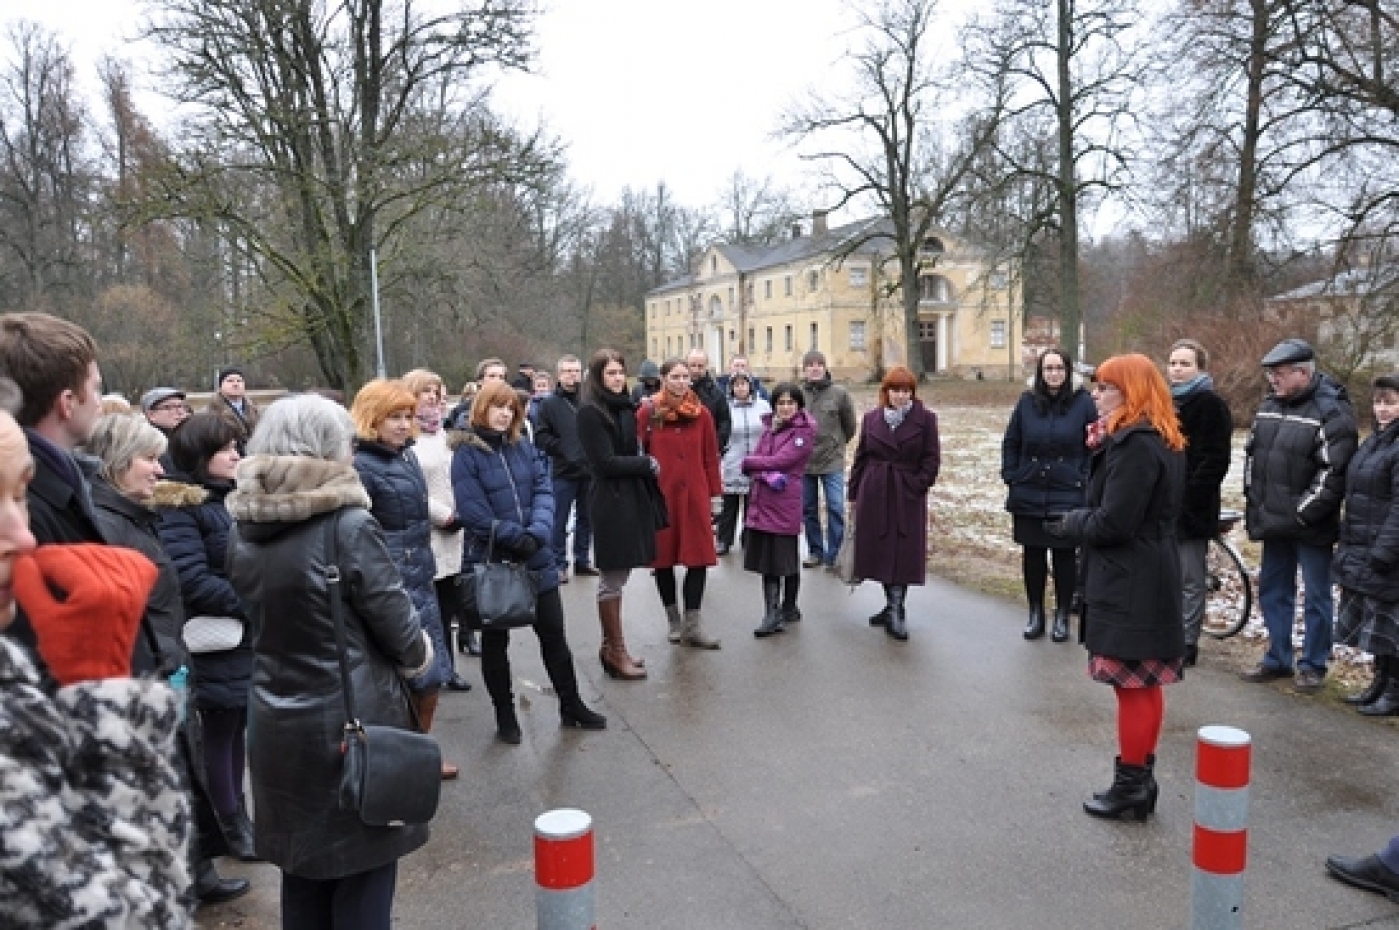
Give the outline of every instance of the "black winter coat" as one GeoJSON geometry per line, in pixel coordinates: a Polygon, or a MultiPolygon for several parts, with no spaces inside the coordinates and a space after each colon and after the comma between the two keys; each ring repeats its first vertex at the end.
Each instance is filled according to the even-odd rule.
{"type": "Polygon", "coordinates": [[[91,484],[95,520],[108,544],[133,549],[143,554],[155,564],[158,570],[157,580],[147,602],[141,635],[155,638],[158,670],[164,678],[183,665],[192,670],[191,658],[183,643],[181,635],[185,619],[179,577],[174,565],[161,544],[157,527],[160,518],[154,510],[128,498],[103,479],[99,478],[91,484]]]}
{"type": "Polygon", "coordinates": [[[1201,388],[1175,400],[1181,429],[1186,438],[1186,473],[1183,498],[1176,536],[1181,540],[1208,539],[1216,535],[1221,507],[1220,487],[1230,468],[1233,430],[1231,412],[1226,402],[1213,389],[1201,388]]]}
{"type": "Polygon", "coordinates": [[[247,606],[256,661],[249,711],[249,759],[256,818],[256,848],[259,855],[290,874],[311,879],[342,878],[385,865],[426,844],[428,826],[370,827],[339,807],[340,747],[345,716],[334,628],[325,573],[328,561],[327,526],[338,511],[336,536],[355,715],[364,723],[412,728],[404,671],[423,665],[427,648],[410,598],[405,591],[379,525],[367,510],[368,500],[351,467],[308,458],[254,456],[239,464],[239,489],[228,501],[239,522],[229,543],[229,578],[247,606]]]}
{"type": "Polygon", "coordinates": [[[1086,429],[1098,416],[1092,397],[1079,388],[1057,403],[1028,391],[1021,395],[1005,431],[1001,449],[1001,478],[1009,486],[1005,509],[1018,516],[1045,518],[1083,506],[1091,459],[1086,443],[1086,429]]]}
{"type": "MultiPolygon", "coordinates": [[[[158,528],[161,543],[178,573],[186,622],[197,616],[230,617],[246,621],[243,605],[225,573],[225,559],[232,519],[223,501],[233,487],[227,483],[211,483],[203,487],[181,481],[170,481],[157,500],[160,516],[158,528]]],[[[254,661],[246,629],[242,645],[230,650],[193,656],[195,675],[194,703],[199,710],[246,708],[254,661]]]]}
{"type": "Polygon", "coordinates": [[[1091,654],[1127,660],[1172,659],[1184,656],[1180,566],[1175,532],[1184,481],[1185,455],[1168,449],[1157,431],[1144,423],[1124,428],[1108,436],[1094,457],[1085,509],[1074,510],[1064,518],[1066,536],[1083,545],[1084,641],[1091,654]]]}
{"type": "Polygon", "coordinates": [[[383,531],[390,555],[398,569],[403,584],[417,612],[419,623],[432,639],[436,660],[428,673],[412,682],[414,689],[424,692],[440,688],[452,677],[452,667],[434,584],[436,565],[431,546],[431,528],[427,482],[409,447],[397,451],[378,442],[357,440],[353,463],[371,502],[370,512],[383,531]]]}
{"type": "Polygon", "coordinates": [[[553,477],[568,480],[586,479],[589,474],[586,460],[580,439],[577,420],[579,399],[579,390],[565,391],[559,386],[554,392],[541,400],[534,422],[534,442],[551,460],[553,477]]]}
{"type": "Polygon", "coordinates": [[[593,478],[589,505],[594,537],[594,565],[601,570],[624,570],[649,565],[656,559],[653,503],[660,500],[660,491],[652,474],[648,456],[639,454],[636,429],[635,405],[626,393],[605,396],[606,408],[588,402],[578,411],[578,428],[589,469],[593,478]]]}
{"type": "Polygon", "coordinates": [[[1254,540],[1285,539],[1316,546],[1331,546],[1338,537],[1346,468],[1357,444],[1357,426],[1345,388],[1319,372],[1308,387],[1298,394],[1283,399],[1270,392],[1258,410],[1246,445],[1244,484],[1248,536],[1254,540]]]}
{"type": "Polygon", "coordinates": [[[554,499],[546,462],[524,435],[514,442],[506,442],[501,434],[471,430],[449,432],[448,445],[453,449],[452,482],[457,515],[464,531],[463,569],[486,560],[493,530],[496,548],[491,554],[491,561],[513,556],[508,552],[527,534],[539,545],[525,565],[539,576],[539,593],[558,587],[559,576],[550,546],[554,517],[554,499]]]}
{"type": "Polygon", "coordinates": [[[709,411],[713,420],[720,454],[728,447],[731,433],[731,421],[727,395],[711,375],[706,375],[693,383],[692,388],[700,400],[709,411]]]}
{"type": "Polygon", "coordinates": [[[1392,423],[1365,441],[1351,459],[1347,469],[1344,519],[1341,524],[1339,544],[1333,562],[1333,579],[1338,585],[1383,602],[1399,602],[1399,508],[1394,505],[1399,499],[1399,423],[1392,423]]]}

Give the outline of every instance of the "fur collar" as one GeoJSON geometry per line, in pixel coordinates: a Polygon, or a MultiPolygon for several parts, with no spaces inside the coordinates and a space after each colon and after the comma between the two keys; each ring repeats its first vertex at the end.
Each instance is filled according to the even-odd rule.
{"type": "Polygon", "coordinates": [[[250,456],[237,465],[237,489],[228,496],[226,504],[234,519],[241,522],[262,523],[295,523],[348,506],[370,509],[370,500],[353,465],[302,456],[250,456]]]}
{"type": "Polygon", "coordinates": [[[496,453],[497,448],[493,446],[473,429],[447,431],[447,446],[454,451],[461,447],[466,447],[490,454],[496,453]]]}
{"type": "Polygon", "coordinates": [[[156,510],[180,508],[204,503],[209,496],[208,491],[197,485],[174,480],[160,480],[155,486],[153,495],[148,505],[152,509],[156,510]]]}

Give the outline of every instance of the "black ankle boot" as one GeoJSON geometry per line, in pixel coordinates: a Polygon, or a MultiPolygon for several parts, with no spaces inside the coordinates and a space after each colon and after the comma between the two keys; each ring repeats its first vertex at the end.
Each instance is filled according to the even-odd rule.
{"type": "Polygon", "coordinates": [[[1355,706],[1363,706],[1372,704],[1379,700],[1385,690],[1391,674],[1389,657],[1377,655],[1373,660],[1373,673],[1372,678],[1367,688],[1357,694],[1345,696],[1342,702],[1355,706]]]}
{"type": "MultiPolygon", "coordinates": [[[[1157,757],[1153,754],[1147,756],[1145,768],[1146,768],[1151,809],[1154,810],[1159,793],[1159,787],[1154,777],[1154,767],[1157,757]]],[[[1101,801],[1108,795],[1109,791],[1100,791],[1093,794],[1094,800],[1101,801]]]]}
{"type": "Polygon", "coordinates": [[[568,728],[574,728],[590,730],[601,730],[606,729],[607,722],[605,717],[587,707],[577,695],[560,701],[561,726],[568,728]]]}
{"type": "Polygon", "coordinates": [[[1377,699],[1371,703],[1360,706],[1357,709],[1360,714],[1374,717],[1399,716],[1399,678],[1390,675],[1387,679],[1383,690],[1377,699]]]}
{"type": "Polygon", "coordinates": [[[786,631],[780,604],[781,594],[781,581],[764,577],[763,582],[763,590],[765,605],[765,611],[764,616],[758,628],[753,631],[755,637],[761,638],[786,631]]]}
{"type": "Polygon", "coordinates": [[[228,847],[230,855],[244,862],[258,862],[262,861],[256,854],[254,846],[254,828],[244,805],[240,805],[234,813],[227,815],[216,813],[216,817],[228,847]]]}
{"type": "Polygon", "coordinates": [[[892,637],[900,641],[905,641],[909,638],[906,626],[905,602],[907,587],[902,585],[890,585],[888,589],[889,607],[889,616],[886,626],[886,632],[892,637]]]}
{"type": "Polygon", "coordinates": [[[1155,786],[1152,769],[1147,766],[1135,766],[1124,764],[1119,756],[1115,761],[1114,781],[1110,789],[1083,803],[1084,811],[1092,816],[1110,819],[1122,819],[1128,814],[1142,821],[1154,811],[1158,791],[1155,786]]]}
{"type": "Polygon", "coordinates": [[[510,745],[519,745],[522,741],[522,732],[512,703],[505,705],[496,705],[495,710],[497,726],[497,740],[510,745]]]}
{"type": "Polygon", "coordinates": [[[870,616],[868,620],[870,626],[875,627],[883,627],[887,626],[890,609],[887,605],[875,614],[870,616]]]}
{"type": "Polygon", "coordinates": [[[1051,635],[1052,642],[1061,643],[1068,641],[1069,636],[1069,608],[1067,604],[1056,604],[1051,635]]]}
{"type": "Polygon", "coordinates": [[[194,891],[197,901],[202,905],[214,905],[226,902],[242,896],[250,891],[250,882],[246,879],[221,877],[215,867],[213,860],[205,859],[198,862],[195,876],[194,891]]]}
{"type": "Polygon", "coordinates": [[[1029,608],[1029,616],[1027,624],[1023,632],[1024,640],[1034,640],[1043,636],[1046,628],[1046,619],[1043,603],[1030,603],[1029,608]]]}

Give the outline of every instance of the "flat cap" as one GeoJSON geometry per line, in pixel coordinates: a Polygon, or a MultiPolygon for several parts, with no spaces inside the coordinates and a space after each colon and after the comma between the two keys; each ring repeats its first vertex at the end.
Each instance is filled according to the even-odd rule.
{"type": "Polygon", "coordinates": [[[1296,364],[1313,360],[1316,356],[1312,347],[1306,340],[1298,338],[1289,338],[1279,343],[1265,355],[1261,362],[1261,366],[1265,368],[1290,364],[1296,364]]]}
{"type": "Polygon", "coordinates": [[[179,398],[183,400],[186,396],[185,392],[169,387],[158,387],[146,392],[141,399],[141,411],[148,411],[159,403],[172,398],[179,398]]]}

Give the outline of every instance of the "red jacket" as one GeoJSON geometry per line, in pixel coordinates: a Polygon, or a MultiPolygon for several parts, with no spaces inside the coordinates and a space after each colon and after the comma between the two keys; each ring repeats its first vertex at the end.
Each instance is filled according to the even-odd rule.
{"type": "Polygon", "coordinates": [[[645,451],[660,463],[659,482],[668,512],[669,526],[656,534],[657,559],[649,566],[655,568],[712,566],[717,564],[710,499],[722,496],[717,439],[713,419],[703,407],[696,419],[652,424],[650,403],[643,403],[637,411],[637,434],[645,451]]]}

